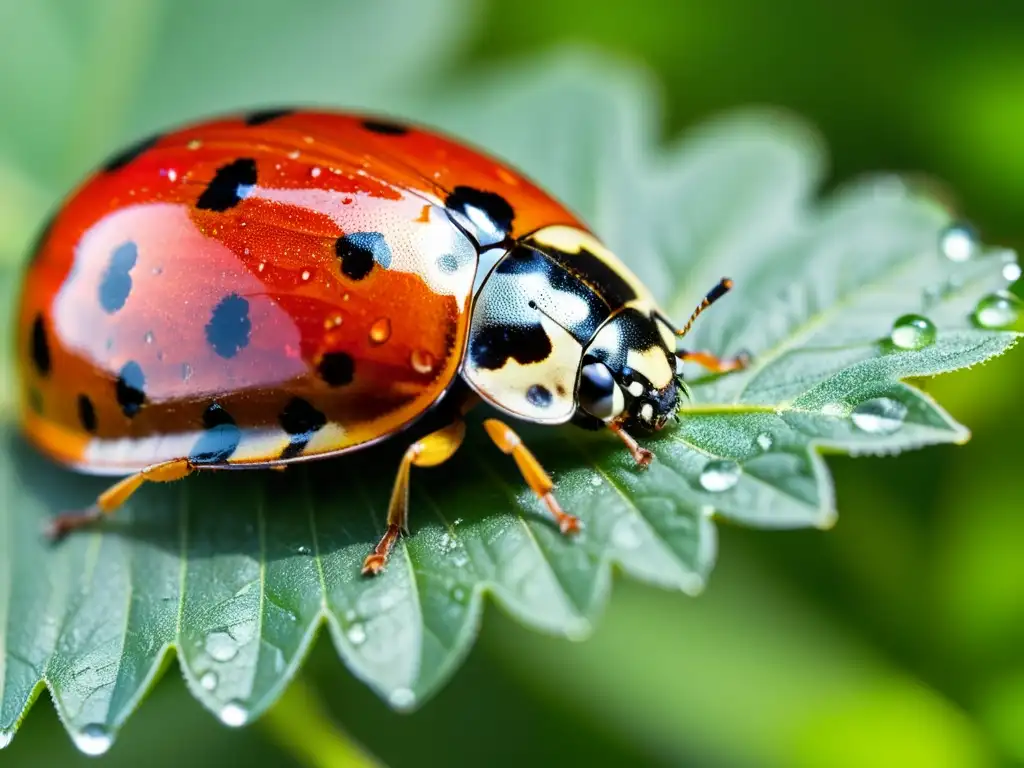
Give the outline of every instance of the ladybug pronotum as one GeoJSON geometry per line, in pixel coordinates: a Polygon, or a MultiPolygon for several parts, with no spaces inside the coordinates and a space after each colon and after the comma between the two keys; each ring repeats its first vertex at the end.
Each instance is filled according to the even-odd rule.
{"type": "MultiPolygon", "coordinates": [[[[22,285],[18,332],[22,428],[29,441],[50,458],[84,473],[121,476],[90,508],[55,518],[50,532],[57,537],[115,511],[142,483],[175,481],[197,471],[273,467],[351,452],[398,434],[445,402],[448,423],[410,444],[399,464],[383,537],[364,562],[363,573],[378,574],[407,524],[410,468],[436,466],[454,455],[464,436],[463,414],[480,400],[505,416],[530,422],[610,429],[642,466],[652,457],[632,436],[661,429],[678,408],[683,360],[724,373],[745,363],[676,348],[697,315],[730,288],[728,279],[712,289],[685,326],[678,328],[659,310],[649,290],[565,207],[506,164],[436,133],[365,115],[278,109],[198,123],[147,140],[118,154],[73,193],[43,232],[22,285]]],[[[579,520],[559,507],[550,478],[510,426],[494,417],[483,424],[498,448],[512,458],[564,533],[579,530],[579,520]]]]}

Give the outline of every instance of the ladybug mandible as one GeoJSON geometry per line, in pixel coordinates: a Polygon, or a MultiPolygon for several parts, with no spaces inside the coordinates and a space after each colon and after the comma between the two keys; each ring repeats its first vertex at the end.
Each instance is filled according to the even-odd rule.
{"type": "MultiPolygon", "coordinates": [[[[448,424],[412,443],[399,464],[383,538],[364,563],[363,573],[378,574],[407,522],[410,468],[436,466],[453,456],[464,437],[463,413],[481,400],[516,420],[611,429],[642,466],[652,458],[631,434],[661,429],[678,406],[682,361],[693,360],[716,372],[738,369],[745,361],[675,348],[698,314],[731,287],[722,279],[680,330],[658,309],[650,292],[572,213],[516,171],[493,158],[432,132],[364,115],[277,109],[199,123],[147,140],[117,155],[70,196],[40,238],[21,291],[18,332],[22,428],[29,441],[54,460],[85,473],[123,476],[86,511],[56,517],[50,533],[59,536],[112,512],[144,483],[174,481],[200,470],[273,467],[358,450],[404,430],[444,400],[452,414],[448,424]]],[[[578,530],[580,521],[560,508],[548,475],[510,426],[492,417],[484,426],[497,447],[514,458],[525,479],[566,534],[578,530]]]]}

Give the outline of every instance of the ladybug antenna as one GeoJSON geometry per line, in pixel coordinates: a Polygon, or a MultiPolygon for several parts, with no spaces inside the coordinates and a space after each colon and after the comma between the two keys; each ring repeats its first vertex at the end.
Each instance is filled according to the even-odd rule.
{"type": "Polygon", "coordinates": [[[706,309],[723,296],[733,287],[733,281],[728,278],[722,278],[717,285],[710,290],[696,308],[683,328],[675,330],[676,335],[681,337],[687,334],[695,321],[706,309]]]}

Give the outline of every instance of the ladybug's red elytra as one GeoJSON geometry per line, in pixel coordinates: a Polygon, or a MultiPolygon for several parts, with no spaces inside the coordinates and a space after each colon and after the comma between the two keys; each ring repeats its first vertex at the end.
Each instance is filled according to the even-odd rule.
{"type": "MultiPolygon", "coordinates": [[[[510,166],[452,139],[377,117],[321,111],[273,110],[197,123],[150,139],[118,154],[74,192],[42,234],[22,287],[18,331],[22,429],[31,443],[55,461],[86,473],[123,476],[85,511],[55,518],[51,533],[61,535],[112,512],[146,481],[165,482],[210,469],[275,467],[354,451],[401,432],[449,397],[460,397],[449,424],[411,443],[399,465],[383,538],[364,563],[364,574],[378,574],[408,521],[409,469],[437,465],[452,457],[464,437],[463,413],[481,400],[507,416],[537,423],[609,428],[643,466],[652,458],[632,434],[661,429],[678,408],[682,361],[693,360],[716,372],[734,370],[746,361],[678,350],[675,343],[703,309],[729,289],[727,279],[715,287],[681,330],[658,309],[650,292],[570,211],[510,166]]],[[[578,519],[559,508],[550,478],[510,426],[492,417],[484,427],[500,449],[511,456],[564,533],[579,529],[578,519]]]]}

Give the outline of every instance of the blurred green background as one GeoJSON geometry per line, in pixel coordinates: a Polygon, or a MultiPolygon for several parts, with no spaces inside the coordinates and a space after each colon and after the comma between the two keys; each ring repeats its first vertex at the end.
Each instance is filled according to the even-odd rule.
{"type": "MultiPolygon", "coordinates": [[[[479,643],[453,683],[416,715],[396,716],[343,670],[325,641],[313,652],[308,675],[338,722],[390,766],[564,764],[735,766],[956,766],[1024,764],[1024,485],[1016,446],[1024,421],[1017,397],[1024,356],[1018,351],[979,369],[924,384],[975,436],[966,447],[932,448],[893,459],[833,458],[841,522],[830,532],[764,532],[722,527],[718,566],[706,593],[697,601],[620,581],[595,637],[582,645],[536,636],[489,607],[479,643]]],[[[655,0],[634,3],[562,0],[406,2],[284,2],[0,0],[0,248],[14,261],[59,193],[125,138],[185,117],[263,103],[318,101],[399,109],[403,98],[572,44],[648,70],[663,87],[666,138],[725,108],[764,102],[793,110],[821,129],[834,159],[830,184],[870,170],[923,173],[990,242],[1024,249],[1024,4],[983,1],[938,4],[921,0],[863,0],[857,3],[655,0]]],[[[191,699],[173,667],[103,760],[115,765],[297,764],[259,725],[230,731],[191,699]]],[[[1,759],[4,765],[73,765],[90,759],[77,755],[47,702],[40,702],[1,759]]]]}

